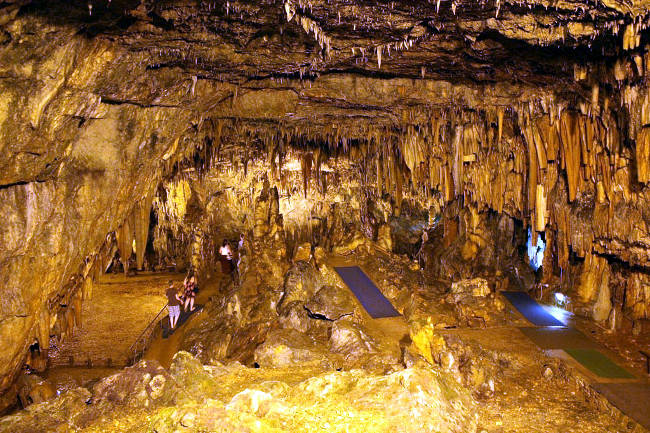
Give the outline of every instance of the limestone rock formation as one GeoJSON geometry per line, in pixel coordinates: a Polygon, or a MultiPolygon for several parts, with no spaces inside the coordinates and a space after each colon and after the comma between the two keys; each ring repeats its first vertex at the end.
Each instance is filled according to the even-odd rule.
{"type": "Polygon", "coordinates": [[[320,319],[324,319],[330,321],[335,321],[347,316],[358,315],[358,308],[352,296],[348,290],[338,287],[326,285],[321,288],[304,304],[304,308],[313,316],[320,319]]]}
{"type": "MultiPolygon", "coordinates": [[[[51,344],[60,343],[83,324],[81,302],[90,302],[94,282],[109,268],[121,266],[126,273],[148,267],[196,272],[206,283],[218,275],[218,244],[245,235],[245,245],[232,262],[240,265],[221,295],[183,335],[179,345],[205,363],[227,362],[281,364],[313,358],[329,343],[330,355],[360,363],[396,365],[400,347],[379,348],[345,296],[326,254],[349,258],[381,255],[392,266],[402,253],[412,269],[383,267],[382,289],[408,321],[437,332],[445,328],[489,326],[510,321],[496,292],[502,289],[532,291],[543,298],[559,292],[568,295],[567,308],[622,332],[645,336],[650,328],[650,48],[648,0],[501,1],[367,2],[337,0],[304,2],[93,0],[87,2],[12,0],[0,2],[0,343],[0,393],[13,388],[25,365],[45,370],[51,344]],[[532,271],[522,252],[529,231],[532,249],[545,242],[542,270],[532,271]],[[281,346],[294,347],[277,363],[270,351],[281,346]],[[487,281],[469,289],[451,283],[476,278],[487,281]]],[[[132,405],[143,410],[170,404],[186,385],[172,385],[168,374],[145,362],[100,383],[91,391],[77,389],[3,422],[6,430],[21,431],[20,418],[40,428],[112,428],[96,414],[132,405]]],[[[337,407],[356,398],[370,407],[377,402],[363,393],[391,389],[405,409],[404,415],[386,409],[385,429],[401,425],[413,409],[440,431],[469,431],[477,423],[442,395],[441,403],[425,404],[448,390],[435,384],[436,372],[416,370],[377,377],[355,372],[331,376],[351,386],[337,407]],[[424,402],[408,401],[425,377],[424,402]]],[[[222,423],[233,429],[285,419],[286,406],[315,422],[297,399],[306,397],[293,389],[279,396],[263,390],[249,390],[233,401],[233,394],[152,415],[150,427],[162,432],[180,425],[209,430],[222,423]]],[[[478,394],[490,395],[492,373],[470,362],[462,379],[478,394]]],[[[458,348],[434,355],[413,335],[422,357],[448,367],[474,351],[458,348]]],[[[129,412],[125,425],[137,417],[129,412]]]]}

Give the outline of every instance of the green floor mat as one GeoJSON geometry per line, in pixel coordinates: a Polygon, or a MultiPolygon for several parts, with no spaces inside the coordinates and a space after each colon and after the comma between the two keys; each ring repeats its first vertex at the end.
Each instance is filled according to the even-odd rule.
{"type": "Polygon", "coordinates": [[[598,376],[605,378],[622,378],[620,379],[635,378],[630,373],[610,360],[610,359],[600,352],[593,349],[565,349],[563,350],[585,367],[598,376]]]}
{"type": "Polygon", "coordinates": [[[591,340],[579,331],[571,328],[550,327],[544,328],[532,328],[519,328],[521,332],[533,341],[537,345],[541,348],[546,350],[553,349],[598,349],[600,346],[595,342],[591,340]]]}

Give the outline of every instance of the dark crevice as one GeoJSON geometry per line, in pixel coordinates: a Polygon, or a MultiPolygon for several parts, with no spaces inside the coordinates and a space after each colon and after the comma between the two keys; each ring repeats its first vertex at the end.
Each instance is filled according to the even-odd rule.
{"type": "Polygon", "coordinates": [[[308,317],[318,320],[323,320],[329,322],[333,322],[347,316],[351,316],[353,313],[349,313],[343,314],[335,319],[331,319],[321,314],[311,312],[305,305],[304,308],[307,311],[308,317]]]}

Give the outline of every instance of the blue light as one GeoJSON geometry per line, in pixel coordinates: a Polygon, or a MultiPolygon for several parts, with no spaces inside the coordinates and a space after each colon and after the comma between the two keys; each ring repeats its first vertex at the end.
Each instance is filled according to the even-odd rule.
{"type": "Polygon", "coordinates": [[[529,260],[530,266],[536,271],[542,266],[545,248],[545,244],[540,235],[536,233],[537,237],[537,242],[536,246],[532,246],[532,237],[531,230],[532,229],[528,228],[528,232],[527,249],[529,260]]]}
{"type": "Polygon", "coordinates": [[[554,294],[556,302],[561,305],[565,304],[566,303],[568,299],[567,296],[561,293],[558,292],[554,294]]]}

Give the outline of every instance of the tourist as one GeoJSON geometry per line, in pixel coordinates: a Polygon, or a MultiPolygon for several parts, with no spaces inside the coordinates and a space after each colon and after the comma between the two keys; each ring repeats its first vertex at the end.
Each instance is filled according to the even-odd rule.
{"type": "Polygon", "coordinates": [[[232,260],[232,251],[229,243],[227,239],[224,239],[222,245],[219,250],[219,253],[223,256],[225,256],[228,260],[232,260]]]}
{"type": "Polygon", "coordinates": [[[219,250],[221,266],[222,268],[222,272],[226,274],[230,274],[233,270],[232,257],[232,250],[228,241],[224,238],[222,245],[219,250]]]}
{"type": "Polygon", "coordinates": [[[239,270],[239,266],[241,262],[241,257],[243,252],[244,246],[244,234],[242,233],[241,232],[240,237],[238,244],[237,255],[237,261],[236,265],[238,272],[239,270]]]}
{"type": "Polygon", "coordinates": [[[196,278],[193,274],[189,279],[185,281],[184,286],[184,296],[185,300],[184,305],[184,311],[188,311],[188,306],[190,307],[189,311],[194,311],[194,304],[196,295],[198,292],[198,286],[196,282],[196,278]]]}
{"type": "Polygon", "coordinates": [[[167,305],[169,314],[170,326],[171,329],[174,329],[177,323],[178,319],[180,315],[180,308],[181,302],[180,298],[176,289],[173,285],[173,281],[169,280],[169,287],[165,293],[168,299],[168,303],[167,305]]]}
{"type": "Polygon", "coordinates": [[[424,269],[424,264],[423,251],[424,247],[428,240],[428,233],[426,229],[422,232],[421,240],[421,244],[419,249],[415,256],[416,259],[421,269],[424,269]]]}

